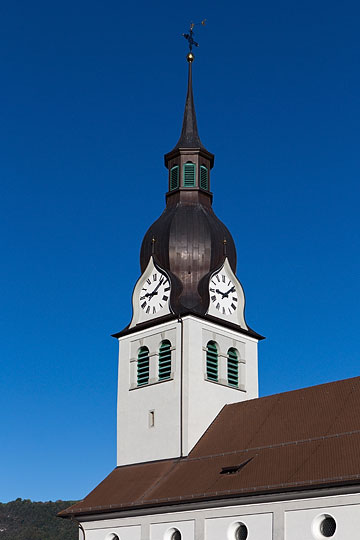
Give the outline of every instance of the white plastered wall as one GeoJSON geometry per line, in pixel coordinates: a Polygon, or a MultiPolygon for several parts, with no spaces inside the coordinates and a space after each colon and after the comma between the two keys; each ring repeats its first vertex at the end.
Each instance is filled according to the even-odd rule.
{"type": "Polygon", "coordinates": [[[155,325],[150,329],[135,332],[119,339],[118,425],[118,465],[171,458],[188,454],[223,407],[228,404],[258,397],[257,340],[224,327],[193,316],[186,316],[181,320],[155,325]],[[166,338],[172,343],[172,366],[171,379],[164,381],[158,381],[158,355],[160,343],[166,338]],[[219,382],[206,381],[206,345],[209,340],[215,340],[219,349],[219,382]],[[230,387],[227,383],[226,364],[226,353],[231,346],[239,351],[239,365],[240,383],[239,388],[230,387]],[[140,346],[148,346],[150,361],[150,377],[148,385],[137,387],[137,354],[140,346]],[[150,415],[152,415],[155,425],[151,426],[150,415]]]}
{"type": "Polygon", "coordinates": [[[167,531],[176,528],[182,533],[182,540],[235,540],[234,533],[237,524],[244,523],[248,530],[248,540],[326,540],[319,535],[314,525],[318,516],[327,515],[334,517],[336,524],[336,532],[331,538],[335,540],[353,540],[359,537],[360,523],[360,494],[355,494],[323,497],[263,503],[238,505],[173,512],[150,514],[135,517],[117,518],[94,521],[82,522],[85,532],[85,540],[107,540],[113,532],[118,535],[121,540],[167,540],[167,531]]]}
{"type": "Polygon", "coordinates": [[[163,459],[180,456],[180,378],[178,374],[180,370],[180,337],[178,323],[173,322],[155,326],[149,329],[120,338],[119,343],[119,359],[117,433],[118,465],[163,459]],[[169,339],[174,347],[172,351],[172,364],[171,379],[158,382],[158,353],[160,344],[163,339],[169,339]],[[143,344],[149,348],[150,356],[150,384],[142,387],[137,387],[137,351],[143,344]],[[151,426],[150,414],[153,415],[154,426],[151,426]]]}
{"type": "Polygon", "coordinates": [[[258,379],[257,340],[219,325],[192,316],[184,317],[184,381],[183,414],[184,435],[183,440],[183,452],[186,456],[195,445],[211,423],[225,405],[258,397],[258,379]],[[211,339],[218,344],[219,358],[219,382],[206,380],[206,345],[211,339]],[[240,380],[239,388],[229,387],[227,383],[226,362],[226,354],[230,347],[236,348],[240,356],[239,370],[240,380]]]}

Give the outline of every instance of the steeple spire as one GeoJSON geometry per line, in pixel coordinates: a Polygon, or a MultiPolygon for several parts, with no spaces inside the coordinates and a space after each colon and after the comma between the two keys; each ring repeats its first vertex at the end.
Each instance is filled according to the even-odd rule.
{"type": "Polygon", "coordinates": [[[214,161],[214,155],[207,151],[200,139],[198,131],[192,85],[192,64],[194,60],[194,56],[191,51],[187,54],[188,68],[188,80],[187,93],[183,118],[182,128],[179,140],[173,149],[169,153],[165,154],[165,165],[167,168],[169,162],[179,151],[190,150],[197,150],[200,152],[206,154],[203,156],[209,159],[210,168],[212,168],[214,161]]]}
{"type": "Polygon", "coordinates": [[[192,82],[192,64],[194,57],[192,53],[188,53],[187,58],[189,67],[188,72],[188,84],[182,128],[180,137],[174,149],[183,148],[204,148],[201,142],[198,132],[195,108],[193,95],[192,82]]]}

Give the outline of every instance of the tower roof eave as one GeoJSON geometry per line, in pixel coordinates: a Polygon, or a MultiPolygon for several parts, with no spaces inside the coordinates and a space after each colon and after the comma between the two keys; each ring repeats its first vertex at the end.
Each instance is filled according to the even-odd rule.
{"type": "Polygon", "coordinates": [[[172,159],[176,157],[180,154],[193,153],[197,153],[208,159],[210,163],[210,168],[213,168],[215,156],[207,150],[202,146],[194,147],[188,147],[190,146],[182,147],[176,146],[174,149],[164,155],[164,162],[166,167],[168,166],[168,162],[172,159]]]}

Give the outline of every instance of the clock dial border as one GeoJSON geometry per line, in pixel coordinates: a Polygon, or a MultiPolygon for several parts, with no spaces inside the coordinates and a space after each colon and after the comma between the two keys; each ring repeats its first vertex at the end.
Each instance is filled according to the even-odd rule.
{"type": "Polygon", "coordinates": [[[160,267],[155,262],[152,255],[145,270],[138,280],[134,288],[132,297],[133,313],[129,329],[141,323],[153,320],[157,318],[171,313],[170,306],[171,284],[170,276],[160,267]],[[163,291],[161,298],[167,297],[163,304],[161,306],[156,301],[162,286],[161,284],[156,291],[155,290],[160,280],[160,276],[164,276],[166,283],[166,290],[169,286],[169,290],[163,291]],[[156,273],[156,277],[157,284],[156,286],[153,277],[156,273]],[[140,297],[142,297],[146,294],[147,296],[140,301],[140,297]],[[142,306],[146,300],[146,304],[143,308],[142,306]],[[146,291],[142,290],[145,287],[146,291]],[[158,294],[151,294],[154,292],[158,294]]]}
{"type": "Polygon", "coordinates": [[[245,303],[245,298],[242,286],[233,271],[227,258],[226,258],[223,264],[212,273],[210,277],[208,286],[209,302],[207,314],[233,323],[238,325],[242,328],[248,330],[244,315],[245,303]],[[233,295],[231,289],[236,289],[233,295]]]}

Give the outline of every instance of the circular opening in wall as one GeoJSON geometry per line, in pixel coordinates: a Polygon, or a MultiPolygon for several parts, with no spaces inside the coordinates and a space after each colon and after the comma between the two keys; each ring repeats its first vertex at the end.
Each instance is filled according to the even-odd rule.
{"type": "Polygon", "coordinates": [[[105,540],[120,540],[117,534],[113,533],[108,533],[110,534],[106,535],[105,540]]]}
{"type": "Polygon", "coordinates": [[[230,525],[228,531],[228,540],[247,540],[248,536],[248,529],[247,527],[244,523],[240,522],[235,522],[230,525]]]}
{"type": "Polygon", "coordinates": [[[172,528],[168,530],[165,535],[165,540],[181,540],[182,538],[181,532],[177,529],[176,528],[172,528]]]}
{"type": "Polygon", "coordinates": [[[325,537],[331,537],[335,534],[336,528],[336,523],[334,518],[330,516],[327,516],[321,521],[320,526],[320,533],[325,537]]]}
{"type": "Polygon", "coordinates": [[[236,528],[234,538],[235,536],[235,540],[246,540],[248,536],[248,530],[246,526],[247,525],[241,524],[236,528]]]}
{"type": "Polygon", "coordinates": [[[336,522],[333,517],[329,515],[324,514],[319,516],[314,520],[313,525],[313,533],[316,538],[320,539],[333,537],[336,531],[336,522]]]}

